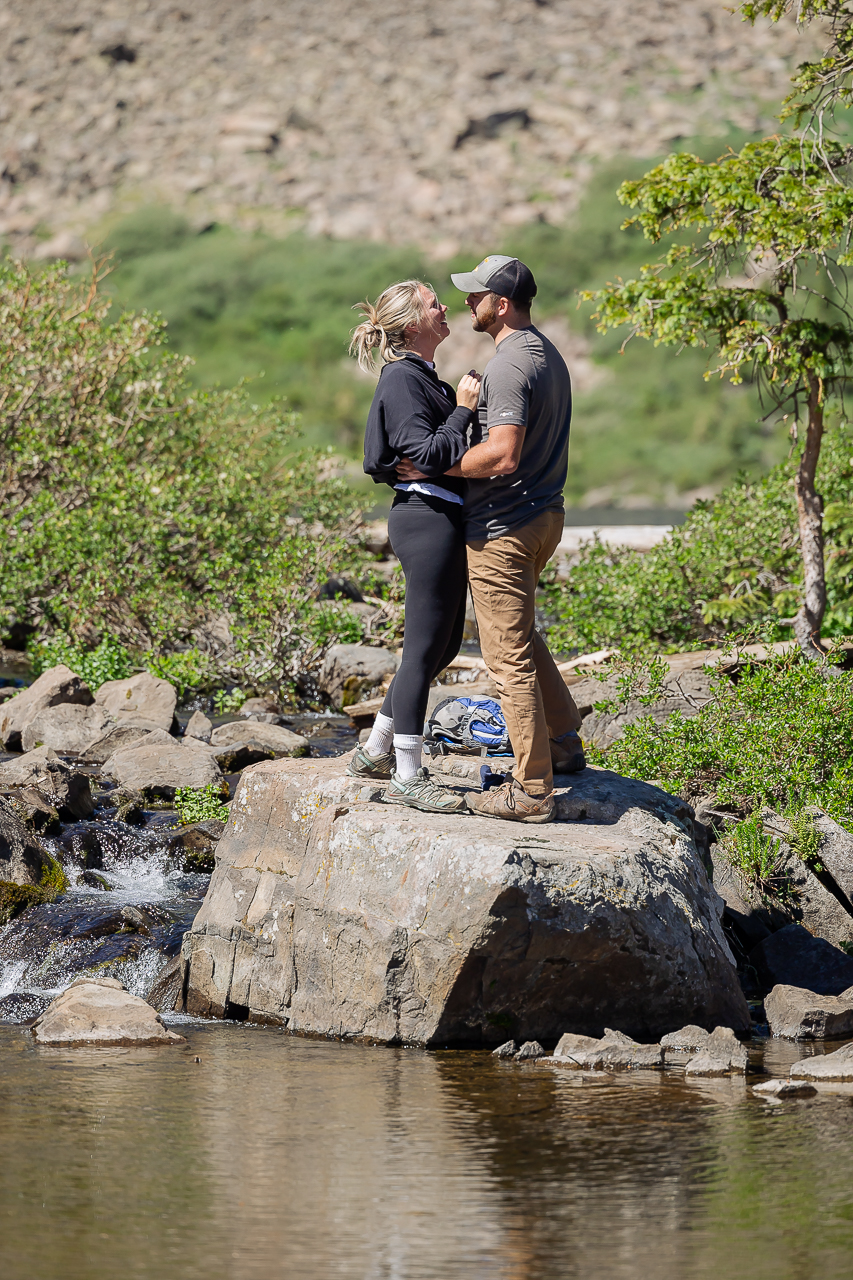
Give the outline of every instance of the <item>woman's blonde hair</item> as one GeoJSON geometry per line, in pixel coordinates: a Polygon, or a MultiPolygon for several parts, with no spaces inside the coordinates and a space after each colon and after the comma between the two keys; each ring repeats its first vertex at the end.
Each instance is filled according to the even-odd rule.
{"type": "Polygon", "coordinates": [[[353,306],[366,317],[352,332],[349,352],[357,357],[360,368],[366,372],[375,372],[376,364],[375,353],[378,349],[379,362],[385,364],[404,358],[406,345],[405,330],[411,326],[418,326],[425,317],[427,305],[422,290],[436,294],[431,285],[417,279],[410,279],[390,285],[372,305],[368,299],[353,306]]]}

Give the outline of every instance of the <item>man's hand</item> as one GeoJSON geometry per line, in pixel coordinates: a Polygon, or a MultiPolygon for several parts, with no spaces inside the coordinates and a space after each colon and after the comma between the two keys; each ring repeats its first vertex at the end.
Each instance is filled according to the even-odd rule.
{"type": "Polygon", "coordinates": [[[396,469],[396,473],[399,480],[406,483],[427,479],[425,475],[416,469],[413,463],[408,458],[402,458],[396,469]]]}

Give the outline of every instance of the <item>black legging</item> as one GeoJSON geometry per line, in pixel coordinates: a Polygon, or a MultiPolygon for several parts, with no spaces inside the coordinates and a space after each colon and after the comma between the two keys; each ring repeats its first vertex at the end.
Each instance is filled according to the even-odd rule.
{"type": "Polygon", "coordinates": [[[458,653],[464,630],[467,581],[463,506],[413,492],[397,491],[389,519],[389,539],[404,571],[406,583],[403,660],[388,690],[381,713],[393,719],[395,735],[422,735],[430,686],[437,675],[458,653]]]}

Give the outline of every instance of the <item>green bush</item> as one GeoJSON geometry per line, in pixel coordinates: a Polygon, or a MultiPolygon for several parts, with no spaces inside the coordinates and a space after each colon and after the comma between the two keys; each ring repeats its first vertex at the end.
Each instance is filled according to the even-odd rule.
{"type": "Polygon", "coordinates": [[[33,675],[37,676],[47,669],[60,663],[65,665],[82,678],[92,689],[96,689],[106,681],[125,679],[133,673],[134,665],[130,653],[115,637],[107,635],[94,648],[88,649],[72,641],[67,635],[57,634],[48,637],[31,647],[33,675]]]}
{"type": "Polygon", "coordinates": [[[221,788],[212,784],[202,788],[178,788],[175,795],[175,807],[182,825],[188,825],[199,822],[211,820],[228,821],[228,806],[223,802],[221,788]]]}
{"type": "MultiPolygon", "coordinates": [[[[563,581],[552,568],[543,578],[543,607],[549,619],[549,641],[558,651],[587,650],[613,646],[629,651],[675,650],[697,644],[715,643],[746,625],[761,625],[776,639],[790,634],[784,620],[791,617],[799,605],[802,573],[793,480],[797,460],[792,456],[759,481],[739,480],[713,501],[698,503],[685,522],[648,553],[612,548],[599,542],[588,543],[563,581]]],[[[826,509],[825,531],[829,604],[822,634],[829,637],[853,632],[851,577],[853,570],[853,429],[842,421],[826,434],[818,478],[826,509]]]]}

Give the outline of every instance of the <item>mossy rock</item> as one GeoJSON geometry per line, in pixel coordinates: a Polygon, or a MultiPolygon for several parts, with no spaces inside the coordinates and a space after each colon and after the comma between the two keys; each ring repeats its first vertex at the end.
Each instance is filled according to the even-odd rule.
{"type": "Polygon", "coordinates": [[[45,851],[40,885],[21,884],[11,881],[0,881],[0,924],[7,923],[31,906],[52,902],[68,889],[68,881],[58,861],[45,851]]]}

